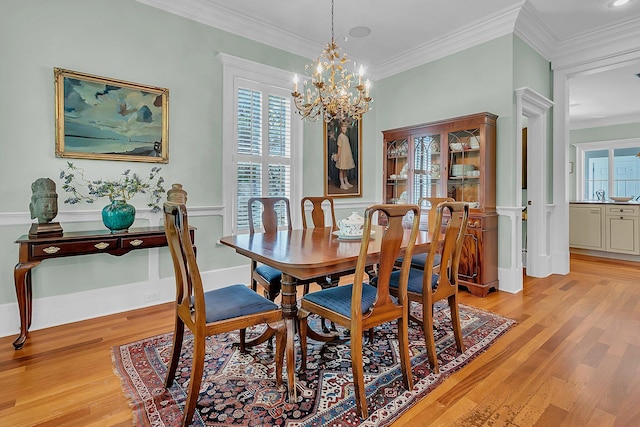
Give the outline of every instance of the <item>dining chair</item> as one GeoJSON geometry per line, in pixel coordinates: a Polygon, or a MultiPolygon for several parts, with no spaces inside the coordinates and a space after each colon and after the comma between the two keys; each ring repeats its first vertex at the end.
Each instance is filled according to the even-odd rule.
{"type": "MultiPolygon", "coordinates": [[[[182,349],[185,325],[193,334],[192,364],[182,426],[190,425],[198,400],[203,373],[206,348],[206,337],[267,323],[276,333],[276,350],[275,354],[276,384],[279,388],[282,384],[283,363],[286,338],[286,329],[281,309],[274,303],[254,292],[247,286],[240,284],[233,285],[204,292],[201,278],[189,233],[186,205],[180,203],[164,202],[164,220],[165,232],[174,267],[176,285],[175,318],[172,351],[164,387],[170,387],[174,380],[182,349]]],[[[289,396],[294,385],[293,375],[289,374],[289,396]]]]}
{"type": "MultiPolygon", "coordinates": [[[[248,211],[249,227],[250,233],[254,233],[261,229],[266,233],[275,233],[282,227],[292,230],[292,224],[289,198],[278,196],[276,197],[257,197],[248,199],[248,211]]],[[[251,288],[257,292],[257,286],[260,285],[264,290],[266,297],[273,302],[279,294],[281,289],[281,283],[282,273],[278,270],[270,266],[259,264],[255,260],[251,260],[251,288]]]]}
{"type": "Polygon", "coordinates": [[[397,320],[398,326],[398,339],[404,386],[409,390],[413,388],[413,383],[408,343],[408,305],[406,300],[407,282],[411,261],[404,262],[399,272],[398,289],[394,298],[389,292],[389,280],[394,268],[394,261],[401,251],[404,233],[403,218],[408,211],[414,213],[410,235],[406,248],[406,259],[410,260],[419,228],[419,210],[416,205],[402,204],[371,205],[365,212],[365,220],[362,239],[352,284],[330,288],[303,295],[299,312],[299,320],[300,344],[302,353],[301,369],[306,370],[308,321],[309,314],[314,313],[350,330],[351,359],[357,412],[364,419],[368,417],[368,411],[365,391],[362,348],[363,344],[363,331],[381,324],[397,320]],[[366,266],[372,263],[368,255],[368,250],[371,239],[380,239],[380,252],[375,261],[378,265],[377,287],[372,286],[364,281],[366,266]],[[379,235],[371,236],[372,218],[378,212],[384,213],[388,219],[387,228],[379,235]]]}
{"type": "MultiPolygon", "coordinates": [[[[442,202],[454,202],[454,198],[443,198],[421,197],[418,201],[418,205],[420,209],[420,217],[422,218],[423,214],[427,213],[427,220],[428,232],[435,233],[436,224],[437,219],[436,210],[437,206],[442,202]]],[[[427,253],[413,254],[411,262],[412,267],[417,268],[424,269],[427,257],[427,253]]],[[[440,265],[440,254],[437,254],[434,260],[434,266],[440,265]]],[[[398,267],[402,264],[403,259],[399,258],[396,262],[398,267]]],[[[439,225],[442,226],[442,221],[447,219],[443,217],[439,225]]]]}
{"type": "MultiPolygon", "coordinates": [[[[338,229],[335,214],[333,197],[325,196],[306,196],[301,199],[301,210],[303,225],[303,229],[309,229],[311,225],[315,228],[325,227],[329,226],[336,230],[338,229]]],[[[323,289],[338,286],[341,276],[354,273],[352,270],[347,272],[338,274],[333,274],[308,280],[304,284],[304,294],[309,293],[309,284],[315,282],[323,289]]],[[[322,328],[323,332],[328,333],[329,329],[326,325],[324,317],[322,320],[322,328]]],[[[331,329],[335,331],[335,326],[333,323],[331,329]]]]}
{"type": "MultiPolygon", "coordinates": [[[[441,244],[434,244],[436,239],[435,234],[426,259],[425,269],[411,268],[409,273],[407,299],[422,304],[423,315],[421,319],[409,314],[411,320],[422,325],[430,365],[435,373],[439,373],[439,368],[435,346],[433,310],[434,303],[440,300],[447,299],[450,310],[457,350],[462,353],[465,349],[461,329],[458,302],[458,267],[468,221],[469,207],[466,202],[440,202],[436,209],[436,225],[441,223],[446,210],[449,217],[441,244]],[[441,261],[438,269],[435,262],[438,257],[441,261]]],[[[389,287],[393,295],[403,295],[404,278],[400,270],[391,274],[389,287]]]]}

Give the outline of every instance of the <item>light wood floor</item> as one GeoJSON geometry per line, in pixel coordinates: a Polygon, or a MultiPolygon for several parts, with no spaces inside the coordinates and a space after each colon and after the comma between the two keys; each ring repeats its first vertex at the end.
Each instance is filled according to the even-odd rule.
{"type": "MultiPolygon", "coordinates": [[[[524,292],[519,294],[493,293],[483,300],[462,291],[462,303],[494,311],[517,320],[518,324],[502,337],[485,353],[448,379],[393,426],[401,426],[640,426],[640,264],[573,256],[570,275],[540,279],[526,278],[524,292]]],[[[132,415],[113,370],[110,355],[110,347],[172,330],[172,313],[169,303],[158,306],[33,332],[22,351],[13,351],[13,337],[0,338],[0,426],[130,426],[132,415]]]]}

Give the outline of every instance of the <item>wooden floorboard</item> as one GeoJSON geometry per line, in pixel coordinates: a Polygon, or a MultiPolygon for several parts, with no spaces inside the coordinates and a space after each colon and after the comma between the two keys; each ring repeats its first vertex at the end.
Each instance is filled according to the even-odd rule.
{"type": "MultiPolygon", "coordinates": [[[[461,292],[462,303],[493,311],[514,319],[519,322],[486,352],[449,378],[395,423],[393,427],[412,426],[526,426],[627,427],[640,425],[640,264],[572,254],[571,273],[565,276],[555,275],[545,278],[525,278],[524,292],[516,294],[493,292],[483,299],[461,292]]],[[[32,332],[23,349],[15,352],[11,343],[15,337],[0,338],[0,426],[126,426],[132,424],[132,414],[113,369],[110,353],[111,347],[169,331],[173,328],[171,304],[156,306],[32,332]]]]}

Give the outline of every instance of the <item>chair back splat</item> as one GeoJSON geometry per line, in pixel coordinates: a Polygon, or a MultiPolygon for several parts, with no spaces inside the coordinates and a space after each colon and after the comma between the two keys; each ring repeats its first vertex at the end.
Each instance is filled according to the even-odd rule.
{"type": "MultiPolygon", "coordinates": [[[[281,310],[276,304],[254,292],[245,285],[238,284],[204,292],[202,282],[189,232],[186,206],[182,203],[164,202],[164,216],[165,232],[174,267],[176,286],[175,313],[175,325],[172,350],[164,386],[169,388],[174,381],[182,349],[185,326],[191,330],[193,337],[193,348],[191,372],[185,405],[182,426],[190,425],[196,408],[204,369],[207,336],[230,332],[266,323],[275,332],[276,338],[275,366],[277,387],[282,384],[283,364],[286,341],[286,329],[281,310]]],[[[289,402],[295,401],[295,383],[294,374],[295,366],[288,366],[289,402]]]]}
{"type": "Polygon", "coordinates": [[[398,320],[398,338],[404,386],[411,390],[413,386],[408,344],[408,305],[406,299],[410,261],[404,262],[399,272],[399,287],[394,299],[389,292],[390,277],[394,269],[394,260],[400,255],[406,230],[403,226],[403,219],[407,213],[412,212],[412,225],[406,245],[405,259],[410,260],[419,228],[419,208],[415,205],[404,205],[387,204],[370,206],[366,211],[361,244],[352,284],[325,289],[304,295],[299,313],[300,325],[300,343],[302,351],[301,370],[306,369],[307,318],[310,313],[315,313],[350,330],[351,355],[356,405],[358,413],[362,418],[368,418],[368,411],[364,383],[363,357],[362,350],[363,332],[381,324],[398,320]],[[379,235],[371,236],[373,217],[377,212],[386,215],[388,222],[386,229],[379,235]],[[374,263],[378,264],[377,287],[364,282],[366,267],[374,263]],[[370,239],[381,239],[379,256],[373,257],[368,254],[370,239]]]}
{"type": "Polygon", "coordinates": [[[307,206],[311,206],[310,216],[313,227],[321,227],[330,226],[337,230],[337,224],[335,215],[333,198],[320,196],[315,197],[313,196],[306,196],[301,201],[301,210],[303,222],[303,228],[305,229],[309,228],[309,222],[307,218],[307,206]],[[327,224],[325,211],[323,207],[327,207],[330,218],[330,223],[327,224]]]}
{"type": "Polygon", "coordinates": [[[256,220],[256,212],[262,210],[261,221],[262,230],[266,233],[270,233],[277,232],[281,227],[285,227],[290,231],[292,227],[291,215],[289,198],[277,196],[278,197],[257,197],[248,199],[248,215],[250,232],[256,232],[260,224],[256,220]]]}

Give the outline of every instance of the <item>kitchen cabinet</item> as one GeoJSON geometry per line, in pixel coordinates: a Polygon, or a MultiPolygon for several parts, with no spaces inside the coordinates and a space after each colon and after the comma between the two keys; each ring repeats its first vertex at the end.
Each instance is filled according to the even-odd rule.
{"type": "Polygon", "coordinates": [[[605,209],[606,210],[605,219],[605,250],[609,252],[622,253],[634,255],[640,255],[640,238],[638,226],[639,224],[639,207],[630,205],[607,205],[605,209]]]}
{"type": "Polygon", "coordinates": [[[569,240],[570,247],[574,248],[632,255],[640,255],[640,205],[635,204],[606,202],[590,203],[574,202],[570,203],[569,240]]]}
{"type": "Polygon", "coordinates": [[[570,204],[569,238],[570,246],[577,248],[596,250],[604,250],[604,220],[603,205],[576,204],[570,204]]]}

